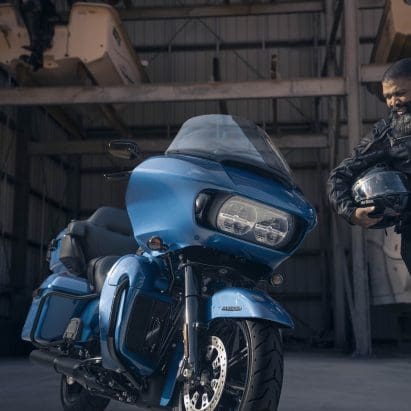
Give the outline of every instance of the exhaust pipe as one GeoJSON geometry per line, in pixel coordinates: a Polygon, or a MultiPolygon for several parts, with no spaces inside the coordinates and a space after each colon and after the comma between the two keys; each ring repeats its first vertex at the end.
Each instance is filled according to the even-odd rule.
{"type": "MultiPolygon", "coordinates": [[[[51,367],[58,373],[74,378],[75,381],[87,389],[91,388],[99,392],[101,396],[108,398],[116,398],[114,391],[107,387],[105,389],[96,382],[96,378],[85,371],[81,370],[81,366],[83,361],[65,356],[58,353],[45,350],[39,350],[39,349],[31,352],[29,356],[31,362],[43,366],[50,368],[51,367]]],[[[162,411],[169,410],[172,408],[166,407],[159,407],[150,404],[148,408],[152,411],[162,411]]],[[[148,407],[143,401],[140,405],[146,408],[148,407]]]]}
{"type": "Polygon", "coordinates": [[[29,359],[33,362],[40,365],[49,367],[52,366],[57,373],[64,374],[71,377],[75,378],[75,374],[79,374],[77,369],[81,364],[81,360],[77,360],[60,354],[44,350],[35,350],[31,352],[29,359]]]}
{"type": "Polygon", "coordinates": [[[75,359],[53,352],[45,350],[35,350],[31,352],[29,357],[32,362],[36,364],[48,367],[52,367],[56,372],[73,378],[78,383],[86,388],[91,388],[104,393],[103,387],[97,383],[95,377],[80,369],[83,362],[81,360],[75,359]]]}

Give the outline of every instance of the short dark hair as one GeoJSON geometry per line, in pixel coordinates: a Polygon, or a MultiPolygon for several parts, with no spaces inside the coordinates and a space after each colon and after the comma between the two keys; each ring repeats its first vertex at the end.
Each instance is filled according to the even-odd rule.
{"type": "Polygon", "coordinates": [[[382,82],[387,82],[395,80],[400,78],[404,78],[411,79],[411,58],[406,58],[399,60],[392,64],[384,73],[382,78],[382,82]]]}

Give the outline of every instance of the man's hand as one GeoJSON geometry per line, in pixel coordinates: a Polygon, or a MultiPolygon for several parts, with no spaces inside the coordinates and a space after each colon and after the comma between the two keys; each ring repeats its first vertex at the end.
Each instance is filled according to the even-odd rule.
{"type": "Polygon", "coordinates": [[[362,226],[364,228],[368,228],[376,224],[381,221],[384,217],[379,217],[375,218],[369,217],[368,214],[374,211],[375,207],[373,206],[371,207],[359,208],[355,209],[355,210],[351,217],[351,222],[354,224],[362,226]]]}

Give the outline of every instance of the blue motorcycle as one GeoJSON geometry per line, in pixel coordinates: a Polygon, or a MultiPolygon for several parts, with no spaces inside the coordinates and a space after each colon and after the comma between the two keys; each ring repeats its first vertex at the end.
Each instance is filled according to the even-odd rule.
{"type": "MultiPolygon", "coordinates": [[[[51,367],[61,375],[61,399],[63,410],[70,411],[104,410],[111,399],[151,409],[198,411],[265,411],[277,409],[282,386],[283,364],[281,329],[293,327],[292,319],[276,301],[255,286],[262,281],[276,282],[279,278],[272,271],[293,253],[316,222],[315,212],[294,182],[287,164],[264,131],[249,121],[226,115],[207,115],[192,118],[185,123],[164,155],[147,159],[130,172],[126,197],[127,211],[109,207],[101,207],[88,220],[72,221],[51,243],[49,249],[49,265],[51,273],[36,291],[21,336],[37,346],[30,356],[32,361],[51,367]]],[[[119,140],[111,144],[110,152],[117,157],[134,158],[137,150],[133,143],[119,140]]]]}

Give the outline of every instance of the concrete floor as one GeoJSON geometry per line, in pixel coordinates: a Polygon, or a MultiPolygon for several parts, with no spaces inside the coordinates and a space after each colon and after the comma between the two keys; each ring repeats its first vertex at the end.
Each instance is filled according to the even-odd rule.
{"type": "MultiPolygon", "coordinates": [[[[279,411],[411,411],[411,356],[392,358],[394,357],[375,358],[363,360],[335,354],[286,353],[284,382],[279,411]]],[[[30,364],[27,359],[0,359],[0,411],[56,411],[60,409],[58,390],[58,376],[48,369],[30,364]]],[[[113,402],[107,407],[107,411],[133,411],[137,408],[113,402]]]]}

